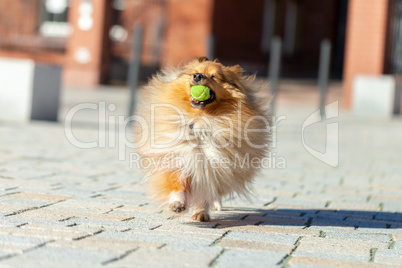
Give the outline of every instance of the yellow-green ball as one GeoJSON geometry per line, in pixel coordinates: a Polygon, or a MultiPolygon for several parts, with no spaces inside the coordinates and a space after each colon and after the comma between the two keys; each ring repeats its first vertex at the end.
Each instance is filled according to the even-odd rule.
{"type": "Polygon", "coordinates": [[[210,95],[210,91],[209,87],[201,85],[195,85],[191,87],[191,94],[192,98],[198,101],[204,101],[208,99],[210,95]]]}

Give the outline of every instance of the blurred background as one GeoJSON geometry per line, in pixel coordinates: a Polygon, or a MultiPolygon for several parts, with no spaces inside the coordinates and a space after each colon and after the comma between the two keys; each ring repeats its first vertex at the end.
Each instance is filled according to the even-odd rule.
{"type": "MultiPolygon", "coordinates": [[[[268,78],[272,68],[277,69],[279,99],[298,103],[309,102],[319,105],[319,72],[322,76],[326,102],[337,100],[347,109],[353,108],[353,89],[356,76],[363,75],[376,78],[391,75],[391,89],[393,114],[400,113],[400,100],[398,76],[402,68],[402,1],[397,0],[232,0],[0,0],[0,58],[33,60],[35,65],[46,66],[59,66],[60,76],[55,84],[60,83],[62,104],[92,99],[100,91],[106,94],[99,98],[110,98],[109,91],[118,91],[116,99],[129,98],[130,72],[137,72],[134,76],[134,86],[146,82],[148,77],[163,66],[176,66],[194,57],[209,55],[228,65],[240,64],[249,73],[256,73],[261,79],[268,78]],[[280,50],[273,50],[274,39],[280,40],[280,50]],[[323,51],[323,43],[329,45],[328,56],[323,51]],[[137,37],[134,33],[138,26],[143,30],[137,37]],[[279,63],[271,60],[279,52],[279,63]],[[136,57],[139,68],[134,67],[136,57]]],[[[45,72],[41,80],[47,81],[51,75],[45,72]]],[[[5,83],[1,83],[0,90],[5,89],[5,83]]]]}

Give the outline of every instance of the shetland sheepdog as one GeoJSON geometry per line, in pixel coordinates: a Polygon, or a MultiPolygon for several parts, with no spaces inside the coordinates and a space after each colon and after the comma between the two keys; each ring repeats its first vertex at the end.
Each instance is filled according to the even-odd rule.
{"type": "Polygon", "coordinates": [[[166,205],[168,209],[176,213],[185,213],[193,206],[192,219],[199,221],[210,221],[210,210],[220,210],[222,198],[231,197],[236,194],[247,198],[252,190],[252,180],[261,167],[259,164],[268,152],[270,139],[270,125],[268,104],[269,98],[258,95],[262,85],[255,82],[255,76],[247,76],[242,68],[238,65],[228,67],[203,57],[195,59],[176,69],[165,69],[152,77],[147,85],[141,90],[136,113],[138,123],[135,127],[135,138],[149,187],[150,193],[154,199],[166,205]],[[196,84],[208,89],[208,93],[201,102],[192,95],[192,88],[196,84]]]}

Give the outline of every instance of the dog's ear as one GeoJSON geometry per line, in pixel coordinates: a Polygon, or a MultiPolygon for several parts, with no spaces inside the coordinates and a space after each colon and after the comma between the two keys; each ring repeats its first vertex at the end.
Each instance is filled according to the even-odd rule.
{"type": "Polygon", "coordinates": [[[198,62],[201,63],[207,61],[208,61],[210,60],[206,57],[201,57],[197,58],[198,62]]]}
{"type": "Polygon", "coordinates": [[[230,66],[229,69],[231,72],[237,76],[239,76],[243,75],[244,71],[245,73],[244,69],[243,69],[238,65],[233,65],[235,66],[230,66]]]}

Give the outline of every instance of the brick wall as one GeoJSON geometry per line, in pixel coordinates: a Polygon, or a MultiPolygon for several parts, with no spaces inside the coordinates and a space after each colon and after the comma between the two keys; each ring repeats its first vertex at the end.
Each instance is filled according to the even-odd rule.
{"type": "Polygon", "coordinates": [[[87,30],[81,29],[78,25],[81,15],[80,10],[81,0],[72,0],[69,12],[69,22],[74,29],[73,33],[68,40],[68,46],[64,68],[63,79],[64,83],[73,86],[85,87],[91,89],[95,88],[101,81],[101,74],[103,62],[102,59],[103,46],[106,44],[103,38],[105,34],[104,31],[104,23],[106,14],[105,9],[110,6],[110,1],[92,1],[94,12],[90,14],[94,24],[87,30]],[[80,53],[82,56],[83,52],[87,53],[87,59],[83,61],[78,60],[80,53]]]}
{"type": "Polygon", "coordinates": [[[205,56],[207,53],[207,39],[211,31],[212,12],[214,0],[205,0],[201,1],[195,0],[170,0],[169,5],[168,26],[165,47],[162,62],[163,65],[170,65],[175,66],[184,60],[193,57],[205,56]]]}
{"type": "Polygon", "coordinates": [[[36,61],[45,62],[55,64],[61,64],[64,60],[64,55],[62,51],[64,47],[64,40],[58,40],[55,42],[51,42],[39,34],[38,30],[39,24],[39,0],[33,0],[29,1],[21,0],[0,0],[0,57],[30,58],[36,61]],[[54,46],[57,42],[57,48],[54,46]]]}
{"type": "Polygon", "coordinates": [[[30,1],[14,0],[0,0],[0,33],[4,42],[16,35],[32,35],[36,34],[37,23],[38,17],[38,8],[39,1],[37,0],[30,1]]]}
{"type": "Polygon", "coordinates": [[[346,46],[344,72],[344,103],[346,107],[350,107],[351,103],[351,99],[352,85],[354,77],[359,74],[370,74],[379,75],[383,73],[384,69],[386,38],[387,22],[387,15],[389,0],[350,0],[349,3],[347,27],[346,46]]]}

